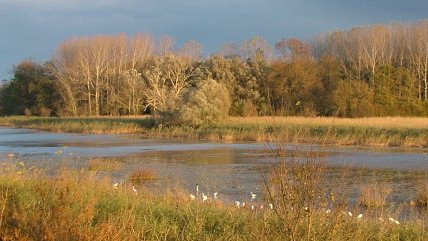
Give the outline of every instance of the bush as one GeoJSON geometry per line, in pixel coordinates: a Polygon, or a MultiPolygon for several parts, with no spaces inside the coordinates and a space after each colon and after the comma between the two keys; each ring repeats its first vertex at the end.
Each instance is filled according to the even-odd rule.
{"type": "Polygon", "coordinates": [[[258,114],[257,107],[249,100],[239,100],[235,102],[234,102],[230,111],[231,115],[236,116],[249,117],[254,116],[258,116],[258,114]]]}
{"type": "Polygon", "coordinates": [[[337,90],[333,92],[333,100],[336,110],[341,117],[352,117],[350,118],[371,116],[373,112],[373,92],[369,85],[363,82],[359,81],[342,81],[338,83],[337,90]]]}
{"type": "Polygon", "coordinates": [[[178,113],[177,119],[180,124],[201,125],[202,124],[212,123],[223,119],[228,116],[228,113],[231,102],[227,88],[221,84],[212,79],[208,79],[197,84],[196,88],[191,89],[184,97],[184,103],[185,103],[178,113]]]}

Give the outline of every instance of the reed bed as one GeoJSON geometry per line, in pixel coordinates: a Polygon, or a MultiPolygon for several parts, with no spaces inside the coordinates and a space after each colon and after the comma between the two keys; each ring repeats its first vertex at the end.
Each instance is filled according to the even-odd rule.
{"type": "Polygon", "coordinates": [[[301,117],[248,117],[242,118],[232,117],[225,121],[216,124],[197,126],[164,126],[156,124],[156,119],[144,115],[144,117],[122,118],[111,117],[107,118],[70,118],[6,117],[0,118],[0,125],[16,127],[32,128],[53,131],[88,133],[138,134],[148,138],[173,138],[230,141],[280,141],[292,143],[326,144],[331,145],[356,145],[379,146],[424,147],[428,147],[428,118],[392,117],[345,119],[322,117],[311,118],[301,117]]]}

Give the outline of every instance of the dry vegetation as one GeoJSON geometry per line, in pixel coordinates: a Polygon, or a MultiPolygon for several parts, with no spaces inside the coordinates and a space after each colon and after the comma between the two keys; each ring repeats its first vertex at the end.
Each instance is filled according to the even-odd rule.
{"type": "Polygon", "coordinates": [[[407,147],[428,147],[428,118],[387,117],[377,118],[358,118],[354,119],[319,117],[315,118],[297,117],[260,117],[230,118],[226,121],[216,124],[196,126],[166,126],[162,127],[155,124],[156,120],[147,116],[142,117],[124,118],[56,118],[24,117],[0,117],[0,125],[15,127],[32,128],[54,131],[85,133],[141,134],[145,137],[166,138],[200,139],[209,140],[240,141],[281,141],[293,143],[331,144],[340,145],[398,146],[407,147]]]}
{"type": "Polygon", "coordinates": [[[239,124],[280,125],[297,125],[320,126],[333,126],[356,127],[367,127],[390,128],[399,128],[422,129],[428,129],[428,118],[416,117],[380,117],[358,118],[345,118],[323,117],[244,117],[229,117],[228,123],[239,124]]]}
{"type": "Polygon", "coordinates": [[[362,186],[361,189],[361,196],[359,202],[362,205],[366,207],[382,207],[386,206],[388,197],[392,192],[393,191],[391,185],[385,184],[373,183],[375,184],[367,184],[362,186]]]}
{"type": "Polygon", "coordinates": [[[61,171],[57,177],[48,177],[36,169],[27,169],[21,164],[2,164],[0,179],[0,240],[176,240],[369,240],[425,240],[427,236],[426,225],[411,221],[396,223],[387,218],[397,219],[396,213],[384,214],[382,222],[377,216],[365,216],[358,218],[356,210],[340,206],[333,203],[325,204],[319,196],[324,187],[320,181],[321,175],[315,173],[320,163],[309,160],[301,165],[294,162],[282,163],[283,167],[276,177],[283,187],[277,186],[276,190],[280,193],[291,192],[285,195],[272,195],[271,200],[274,204],[274,208],[257,209],[245,208],[238,208],[234,205],[220,201],[210,201],[192,200],[186,193],[166,191],[167,193],[154,194],[138,186],[139,191],[136,196],[129,184],[123,183],[114,188],[112,182],[107,178],[102,178],[90,173],[75,172],[69,170],[61,171]],[[352,218],[348,212],[355,213],[352,218]]]}
{"type": "Polygon", "coordinates": [[[419,183],[417,186],[417,195],[416,202],[414,202],[416,205],[428,208],[428,179],[424,181],[419,183]]]}
{"type": "Polygon", "coordinates": [[[157,179],[157,176],[155,171],[151,169],[139,169],[141,170],[137,170],[130,174],[130,181],[134,184],[139,184],[146,181],[155,180],[157,179]]]}
{"type": "Polygon", "coordinates": [[[111,159],[107,159],[95,158],[97,159],[93,159],[89,160],[88,165],[88,170],[91,171],[114,171],[119,170],[123,167],[124,163],[122,161],[111,159]]]}

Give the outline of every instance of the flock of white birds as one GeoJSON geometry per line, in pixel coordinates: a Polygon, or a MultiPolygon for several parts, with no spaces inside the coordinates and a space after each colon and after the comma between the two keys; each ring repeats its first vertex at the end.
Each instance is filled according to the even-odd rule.
{"type": "MultiPolygon", "coordinates": [[[[254,210],[258,208],[260,209],[264,209],[264,208],[263,204],[257,207],[254,203],[256,198],[257,198],[257,194],[250,192],[251,206],[249,205],[246,206],[246,202],[235,201],[234,204],[237,208],[245,208],[248,206],[251,210],[254,210]]],[[[196,184],[196,195],[192,194],[188,194],[191,200],[196,200],[199,196],[199,186],[200,185],[196,184]]],[[[201,193],[200,199],[201,197],[202,202],[206,202],[211,198],[205,193],[201,193]]],[[[389,216],[388,220],[393,223],[394,223],[398,225],[401,223],[399,221],[389,216]]],[[[342,212],[343,215],[346,215],[350,217],[354,217],[353,216],[352,212],[348,211],[349,212],[342,212]]],[[[214,192],[212,196],[214,200],[218,199],[218,192],[214,192]]],[[[114,189],[117,190],[119,189],[119,183],[114,183],[113,186],[114,189]]],[[[134,187],[136,186],[132,186],[132,189],[136,196],[137,194],[138,196],[138,190],[134,187]]],[[[269,209],[273,210],[275,206],[271,203],[268,204],[269,209]]],[[[361,213],[355,217],[357,218],[355,219],[361,219],[363,218],[363,214],[361,213]]],[[[331,213],[331,209],[327,209],[325,212],[327,215],[331,213]]],[[[379,221],[384,221],[384,219],[380,217],[379,216],[379,221]]],[[[307,206],[304,210],[308,210],[307,206]]]]}

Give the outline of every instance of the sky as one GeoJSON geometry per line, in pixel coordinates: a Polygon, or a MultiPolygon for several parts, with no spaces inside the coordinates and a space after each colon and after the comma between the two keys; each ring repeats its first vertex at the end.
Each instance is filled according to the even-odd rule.
{"type": "Polygon", "coordinates": [[[62,41],[72,37],[125,33],[129,35],[149,32],[156,36],[169,35],[174,37],[179,46],[190,39],[204,44],[204,53],[208,55],[216,51],[226,42],[239,42],[260,35],[272,44],[284,38],[295,37],[307,40],[319,33],[348,29],[353,27],[380,23],[409,22],[428,18],[428,0],[423,0],[0,0],[0,79],[9,79],[13,65],[28,57],[40,62],[49,60],[54,51],[62,41]]]}

